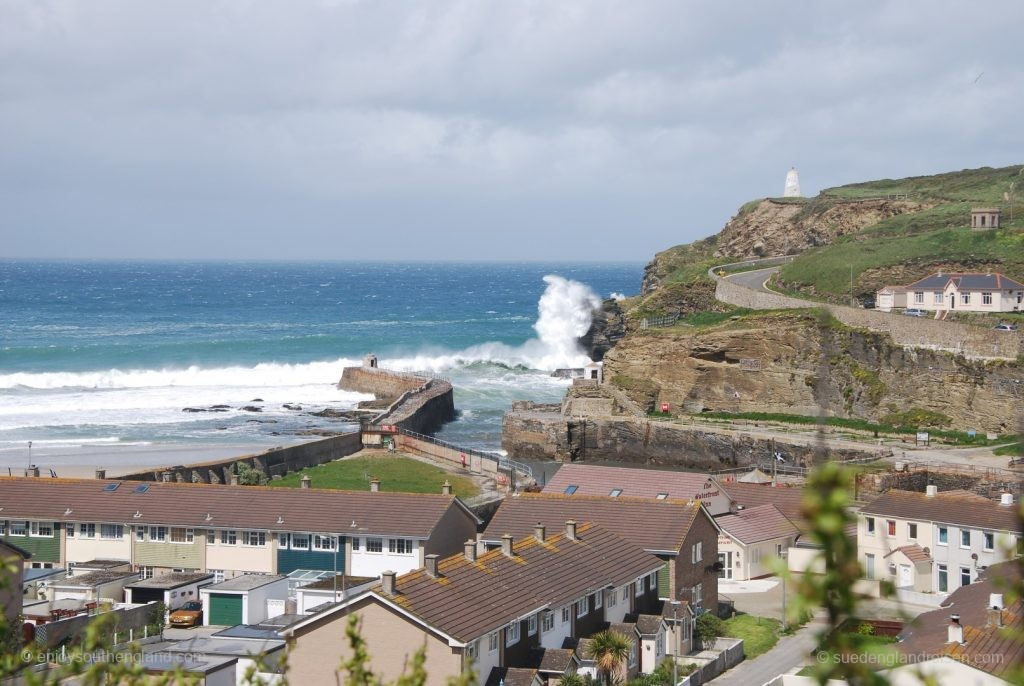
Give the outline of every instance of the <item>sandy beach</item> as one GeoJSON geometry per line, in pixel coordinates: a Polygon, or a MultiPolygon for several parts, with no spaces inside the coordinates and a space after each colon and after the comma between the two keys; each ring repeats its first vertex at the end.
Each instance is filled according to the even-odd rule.
{"type": "MultiPolygon", "coordinates": [[[[50,476],[51,469],[59,477],[93,477],[97,468],[106,469],[108,478],[156,467],[182,465],[262,452],[276,445],[291,445],[302,441],[281,441],[273,445],[265,443],[197,444],[162,444],[118,446],[114,445],[88,446],[32,447],[32,462],[39,467],[42,476],[50,476]]],[[[27,449],[0,451],[0,475],[24,476],[28,463],[27,449]]]]}

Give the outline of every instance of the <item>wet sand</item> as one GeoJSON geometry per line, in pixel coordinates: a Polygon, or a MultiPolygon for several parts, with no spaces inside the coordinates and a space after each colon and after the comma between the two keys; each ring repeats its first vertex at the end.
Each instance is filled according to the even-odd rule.
{"type": "MultiPolygon", "coordinates": [[[[157,467],[183,465],[263,452],[278,445],[292,445],[303,442],[280,440],[276,443],[160,444],[119,446],[115,445],[42,447],[32,447],[31,460],[40,470],[41,476],[50,476],[51,469],[59,477],[94,477],[96,468],[105,469],[109,478],[157,467]]],[[[24,476],[28,464],[28,449],[0,451],[0,475],[24,476]]]]}

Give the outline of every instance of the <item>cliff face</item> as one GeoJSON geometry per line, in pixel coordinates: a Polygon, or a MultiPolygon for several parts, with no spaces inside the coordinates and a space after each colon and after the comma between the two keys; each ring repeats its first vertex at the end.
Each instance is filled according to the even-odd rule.
{"type": "Polygon", "coordinates": [[[952,428],[1005,432],[1014,429],[1017,411],[1024,399],[1024,375],[1019,364],[969,362],[945,353],[895,347],[887,336],[833,325],[822,328],[807,315],[791,314],[738,320],[710,330],[665,329],[627,337],[605,356],[605,378],[624,390],[633,400],[652,411],[667,401],[674,411],[772,412],[816,416],[822,403],[829,415],[889,422],[892,415],[918,409],[947,417],[952,428]]]}
{"type": "Polygon", "coordinates": [[[626,333],[626,323],[624,313],[617,300],[609,299],[603,302],[601,310],[594,314],[590,328],[587,333],[580,339],[580,343],[591,359],[599,362],[604,356],[626,333]]]}

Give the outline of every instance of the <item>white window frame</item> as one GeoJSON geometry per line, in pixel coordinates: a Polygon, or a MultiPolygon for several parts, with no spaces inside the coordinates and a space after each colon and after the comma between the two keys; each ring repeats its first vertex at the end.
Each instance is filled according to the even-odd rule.
{"type": "Polygon", "coordinates": [[[79,535],[81,538],[96,539],[96,524],[91,522],[79,524],[79,535]]]}
{"type": "Polygon", "coordinates": [[[194,542],[194,529],[192,529],[181,527],[171,527],[168,536],[168,540],[170,543],[181,544],[190,544],[194,542]]]}
{"type": "Polygon", "coordinates": [[[633,584],[634,594],[635,597],[639,597],[643,595],[643,577],[639,577],[633,584]]]}
{"type": "Polygon", "coordinates": [[[987,305],[991,305],[993,302],[993,292],[982,292],[982,304],[987,305]]]}
{"type": "Polygon", "coordinates": [[[71,522],[65,523],[65,529],[66,537],[71,538],[75,538],[75,524],[71,522]]]}
{"type": "Polygon", "coordinates": [[[144,580],[152,578],[154,574],[154,568],[151,566],[139,566],[138,570],[140,574],[140,580],[144,580]]]}
{"type": "Polygon", "coordinates": [[[403,555],[413,555],[414,547],[412,539],[400,538],[390,538],[388,541],[388,550],[390,554],[403,555]]]}
{"type": "MultiPolygon", "coordinates": [[[[7,520],[0,520],[0,536],[7,536],[7,520]]],[[[74,525],[69,525],[72,526],[74,525]]]]}
{"type": "Polygon", "coordinates": [[[498,651],[499,647],[499,636],[497,631],[492,631],[488,636],[488,652],[491,653],[498,651]]]}
{"type": "Polygon", "coordinates": [[[618,601],[618,592],[615,588],[609,591],[607,599],[606,604],[608,608],[612,608],[616,606],[618,601]]]}
{"type": "Polygon", "coordinates": [[[936,533],[937,545],[942,546],[948,546],[948,527],[937,527],[936,533]],[[943,540],[943,536],[945,533],[945,540],[943,540]]]}
{"type": "Polygon", "coordinates": [[[656,590],[658,586],[658,572],[651,572],[648,576],[648,582],[650,590],[656,590]]]}
{"type": "Polygon", "coordinates": [[[966,292],[961,294],[961,304],[965,305],[969,305],[971,302],[971,296],[970,292],[966,292]]]}
{"type": "Polygon", "coordinates": [[[148,527],[144,525],[135,525],[135,540],[141,542],[146,540],[147,535],[148,531],[148,527]]]}
{"type": "Polygon", "coordinates": [[[569,624],[571,621],[571,609],[569,605],[567,605],[561,608],[561,624],[569,624]]]}
{"type": "Polygon", "coordinates": [[[100,523],[100,540],[123,540],[124,536],[124,525],[111,523],[100,523]]]}
{"type": "Polygon", "coordinates": [[[541,632],[546,633],[552,631],[554,628],[554,613],[550,611],[547,611],[543,613],[541,625],[541,632]]]}
{"type": "Polygon", "coordinates": [[[312,549],[321,552],[335,552],[337,549],[337,537],[321,534],[317,534],[312,537],[312,549]]]}
{"type": "Polygon", "coordinates": [[[875,571],[875,560],[876,556],[872,553],[865,553],[864,560],[865,578],[868,580],[873,580],[876,578],[875,571]]]}
{"type": "Polygon", "coordinates": [[[262,531],[246,530],[242,530],[242,547],[249,547],[260,548],[266,546],[266,532],[262,531]]]}
{"type": "Polygon", "coordinates": [[[10,523],[10,536],[17,536],[24,537],[29,535],[29,524],[27,520],[12,520],[10,523]]]}
{"type": "Polygon", "coordinates": [[[897,525],[895,520],[886,520],[886,536],[896,536],[896,529],[897,525]]]}
{"type": "Polygon", "coordinates": [[[53,522],[47,522],[33,521],[30,523],[29,534],[30,537],[53,538],[53,522]],[[49,529],[49,534],[41,533],[45,527],[49,529]]]}
{"type": "Polygon", "coordinates": [[[907,535],[908,539],[916,541],[918,536],[918,524],[914,522],[908,522],[907,527],[907,535]]]}
{"type": "Polygon", "coordinates": [[[959,575],[960,587],[972,584],[971,577],[971,568],[968,566],[960,566],[959,570],[960,574],[959,575]],[[967,583],[964,583],[965,576],[967,580],[967,583]]]}
{"type": "Polygon", "coordinates": [[[215,530],[211,529],[205,531],[206,542],[206,546],[215,545],[217,541],[217,533],[215,530]]]}
{"type": "Polygon", "coordinates": [[[924,292],[922,291],[919,292],[915,291],[914,294],[914,300],[915,304],[924,304],[924,292]]]}
{"type": "Polygon", "coordinates": [[[225,571],[222,569],[211,569],[207,571],[213,575],[213,583],[222,583],[225,579],[225,571]]]}
{"type": "Polygon", "coordinates": [[[351,550],[355,552],[360,550],[360,537],[351,537],[351,550]]]}
{"type": "Polygon", "coordinates": [[[698,583],[693,587],[692,594],[692,602],[695,607],[702,607],[703,601],[703,587],[702,583],[698,583]]]}
{"type": "Polygon", "coordinates": [[[583,618],[588,614],[589,610],[589,603],[586,596],[583,598],[575,602],[575,614],[577,618],[583,618]]]}
{"type": "Polygon", "coordinates": [[[626,603],[629,599],[629,584],[625,584],[622,589],[622,601],[626,603]]]}
{"type": "Polygon", "coordinates": [[[521,635],[521,626],[519,620],[512,622],[505,627],[505,641],[506,647],[512,646],[520,641],[521,635]]]}
{"type": "Polygon", "coordinates": [[[940,291],[933,291],[933,304],[938,305],[943,305],[945,301],[944,296],[944,292],[940,291]]]}
{"type": "Polygon", "coordinates": [[[474,662],[478,659],[478,641],[469,641],[466,646],[466,656],[469,661],[474,662]]]}
{"type": "Polygon", "coordinates": [[[384,539],[377,537],[366,537],[365,552],[371,554],[383,554],[384,546],[384,539]],[[375,550],[371,548],[378,548],[375,550]]]}
{"type": "Polygon", "coordinates": [[[971,530],[967,529],[960,529],[960,538],[959,547],[962,549],[971,549],[971,530]],[[966,543],[964,542],[966,537],[966,543]]]}
{"type": "Polygon", "coordinates": [[[699,541],[693,544],[691,552],[691,560],[694,565],[702,561],[702,543],[703,542],[699,541]]]}
{"type": "Polygon", "coordinates": [[[226,529],[220,531],[220,541],[221,545],[234,546],[238,544],[238,535],[236,530],[230,530],[226,529]]]}
{"type": "Polygon", "coordinates": [[[936,591],[942,593],[947,593],[949,586],[949,573],[947,564],[937,564],[936,569],[936,591]],[[945,584],[941,582],[945,576],[945,584]],[[945,589],[941,587],[945,585],[945,589]]]}
{"type": "Polygon", "coordinates": [[[310,534],[298,533],[292,533],[290,536],[290,549],[297,550],[307,551],[311,549],[312,542],[310,534]]]}
{"type": "Polygon", "coordinates": [[[995,532],[983,531],[983,551],[990,552],[994,550],[995,538],[995,532]]]}
{"type": "Polygon", "coordinates": [[[622,488],[612,488],[609,494],[609,497],[617,497],[621,496],[622,492],[622,488]]]}
{"type": "Polygon", "coordinates": [[[538,624],[537,615],[533,613],[528,619],[528,636],[535,636],[538,632],[538,624]]]}
{"type": "Polygon", "coordinates": [[[594,599],[594,605],[595,609],[599,609],[603,607],[603,598],[604,594],[600,591],[593,593],[592,595],[594,599]]]}
{"type": "Polygon", "coordinates": [[[874,517],[865,517],[865,531],[866,535],[870,536],[874,536],[876,531],[875,521],[874,517]]]}

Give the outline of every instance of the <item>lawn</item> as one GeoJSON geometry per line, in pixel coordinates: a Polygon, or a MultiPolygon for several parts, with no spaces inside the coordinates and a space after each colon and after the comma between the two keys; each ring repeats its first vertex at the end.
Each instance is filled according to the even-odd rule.
{"type": "Polygon", "coordinates": [[[726,628],[724,636],[743,639],[744,643],[744,654],[748,660],[769,651],[777,642],[781,632],[781,622],[775,619],[760,617],[744,614],[738,614],[724,621],[726,628]]]}
{"type": "Polygon", "coordinates": [[[354,457],[331,462],[291,473],[279,480],[270,481],[270,486],[299,488],[302,475],[310,476],[313,488],[321,488],[345,490],[368,491],[370,478],[376,477],[381,480],[381,491],[424,493],[441,493],[442,485],[446,479],[451,483],[455,494],[463,498],[478,495],[480,490],[470,478],[453,474],[433,465],[407,457],[386,455],[373,457],[354,457]]]}

